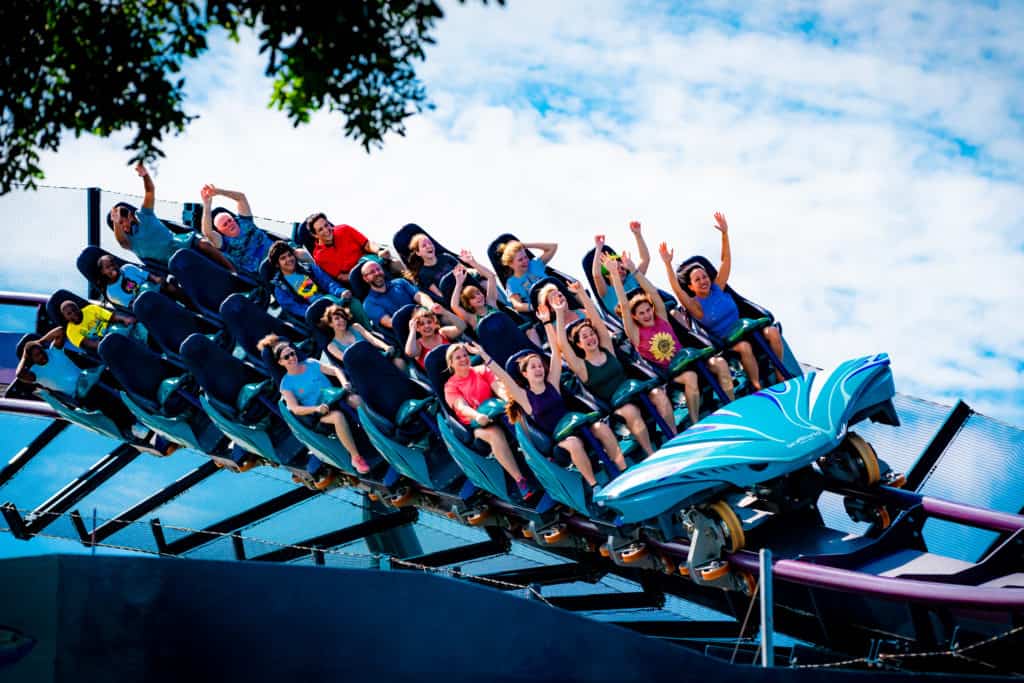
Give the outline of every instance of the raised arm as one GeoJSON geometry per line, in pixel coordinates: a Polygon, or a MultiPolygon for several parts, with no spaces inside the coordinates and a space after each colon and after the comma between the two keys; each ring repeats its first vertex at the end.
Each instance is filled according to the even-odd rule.
{"type": "Polygon", "coordinates": [[[577,281],[568,283],[567,287],[577,298],[581,302],[587,318],[591,323],[598,335],[600,346],[607,350],[613,350],[613,342],[611,334],[604,320],[593,301],[587,294],[581,283],[577,281]]]}
{"type": "Polygon", "coordinates": [[[594,237],[595,248],[591,266],[591,278],[593,281],[596,295],[603,299],[608,290],[608,285],[603,276],[601,271],[602,265],[602,256],[604,252],[605,237],[602,233],[594,237]]]}
{"type": "Polygon", "coordinates": [[[210,185],[214,189],[214,194],[223,196],[236,201],[237,213],[240,216],[252,216],[252,211],[248,202],[246,195],[242,192],[223,189],[210,185]]]}
{"type": "Polygon", "coordinates": [[[690,315],[703,320],[703,311],[699,302],[688,294],[682,286],[678,279],[672,265],[674,254],[674,250],[670,250],[665,242],[662,242],[659,247],[659,254],[665,266],[669,282],[674,294],[690,315]]]}
{"type": "Polygon", "coordinates": [[[461,306],[461,293],[464,286],[466,275],[466,270],[464,266],[460,264],[453,269],[455,282],[450,301],[450,308],[459,318],[465,321],[471,320],[473,316],[461,306]]]}
{"type": "Polygon", "coordinates": [[[484,359],[485,367],[489,368],[500,381],[504,387],[508,399],[516,403],[528,414],[532,414],[528,396],[525,389],[495,361],[478,345],[473,345],[477,355],[484,359]]]}
{"type": "Polygon", "coordinates": [[[144,196],[141,208],[152,210],[155,206],[155,186],[150,176],[148,171],[142,163],[138,163],[135,168],[136,173],[142,178],[144,187],[144,196]]]}
{"type": "Polygon", "coordinates": [[[486,283],[485,298],[487,305],[494,307],[497,305],[498,294],[497,283],[497,277],[494,272],[476,260],[474,256],[467,250],[460,251],[460,257],[463,261],[471,266],[486,283]]]}
{"type": "Polygon", "coordinates": [[[645,275],[646,275],[650,262],[650,255],[649,250],[641,230],[641,225],[639,221],[631,221],[629,225],[630,231],[633,233],[637,248],[639,259],[636,270],[645,275]]]}
{"type": "Polygon", "coordinates": [[[606,268],[609,272],[610,281],[619,301],[621,314],[621,318],[628,340],[636,347],[639,343],[639,331],[628,309],[628,301],[622,280],[618,270],[611,258],[604,255],[603,260],[606,268]]]}
{"type": "Polygon", "coordinates": [[[564,358],[566,364],[581,380],[585,382],[587,378],[587,373],[585,364],[576,353],[568,339],[567,330],[566,314],[568,309],[567,303],[563,303],[554,307],[556,317],[554,326],[557,336],[558,345],[564,358]]]}
{"type": "Polygon", "coordinates": [[[416,331],[416,317],[410,316],[408,328],[406,332],[406,338],[404,348],[405,355],[409,357],[415,359],[419,353],[420,347],[416,331]]]}
{"type": "Polygon", "coordinates": [[[662,319],[667,319],[667,310],[659,292],[655,286],[649,281],[643,273],[638,270],[625,252],[622,257],[622,261],[627,270],[633,273],[636,280],[643,290],[651,300],[653,304],[655,315],[662,319]]]}
{"type": "Polygon", "coordinates": [[[731,252],[728,231],[728,224],[724,215],[720,212],[716,212],[714,215],[716,222],[715,228],[721,232],[721,262],[718,270],[718,274],[715,282],[723,291],[727,284],[731,269],[731,252]]]}
{"type": "Polygon", "coordinates": [[[551,351],[547,379],[548,383],[556,388],[561,394],[561,388],[560,384],[562,364],[562,355],[552,321],[550,319],[550,313],[545,313],[543,318],[544,328],[549,347],[551,351]]]}
{"type": "Polygon", "coordinates": [[[213,197],[216,193],[216,188],[210,184],[206,184],[201,189],[201,195],[203,207],[203,211],[201,221],[201,229],[204,236],[213,246],[219,249],[223,248],[223,243],[222,236],[214,228],[211,214],[213,197]]]}
{"type": "Polygon", "coordinates": [[[555,254],[558,248],[558,243],[524,243],[523,246],[527,248],[543,250],[539,258],[545,264],[549,263],[555,254]]]}
{"type": "Polygon", "coordinates": [[[462,319],[454,314],[450,311],[442,308],[440,313],[437,313],[441,322],[444,323],[440,331],[447,339],[454,339],[460,336],[466,329],[467,325],[462,319]]]}

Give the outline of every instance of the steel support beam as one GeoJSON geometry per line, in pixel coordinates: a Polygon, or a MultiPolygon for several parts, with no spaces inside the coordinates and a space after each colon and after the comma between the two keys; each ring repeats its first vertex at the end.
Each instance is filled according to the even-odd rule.
{"type": "Polygon", "coordinates": [[[379,533],[388,531],[414,523],[418,520],[418,509],[410,506],[397,511],[295,543],[294,545],[303,547],[285,547],[251,558],[256,561],[273,562],[289,562],[314,553],[307,548],[321,549],[335,547],[379,533]]]}
{"type": "MultiPolygon", "coordinates": [[[[478,559],[508,552],[511,546],[511,542],[502,530],[491,527],[485,527],[490,538],[488,541],[460,546],[436,552],[408,558],[404,561],[420,566],[431,567],[440,567],[478,559]]],[[[413,569],[402,562],[394,562],[393,569],[413,569]]]]}
{"type": "Polygon", "coordinates": [[[311,498],[321,492],[302,487],[297,487],[284,493],[237,514],[224,519],[198,531],[161,546],[161,538],[157,538],[157,544],[163,554],[180,555],[224,536],[311,498]]]}
{"type": "Polygon", "coordinates": [[[61,433],[70,425],[66,420],[56,419],[48,425],[28,444],[15,455],[11,459],[0,471],[0,486],[4,485],[12,478],[61,433]]]}
{"type": "Polygon", "coordinates": [[[215,462],[209,460],[154,494],[141,501],[90,531],[82,523],[79,533],[82,543],[88,546],[93,542],[101,542],[127,526],[139,520],[159,507],[220,471],[215,462]]]}

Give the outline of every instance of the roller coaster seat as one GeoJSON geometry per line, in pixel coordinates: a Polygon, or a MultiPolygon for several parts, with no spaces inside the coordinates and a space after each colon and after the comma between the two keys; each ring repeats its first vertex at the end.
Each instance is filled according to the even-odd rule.
{"type": "Polygon", "coordinates": [[[541,351],[514,322],[511,318],[499,311],[485,316],[478,322],[476,333],[480,344],[494,360],[504,366],[509,357],[522,350],[529,349],[537,352],[541,351]]]}
{"type": "Polygon", "coordinates": [[[159,292],[152,291],[140,294],[133,307],[133,314],[145,325],[150,337],[170,359],[180,361],[180,346],[190,334],[203,334],[219,340],[224,336],[221,329],[208,320],[183,307],[159,292]]]}
{"type": "Polygon", "coordinates": [[[252,287],[236,276],[194,250],[180,250],[170,259],[169,268],[188,298],[203,315],[213,320],[220,320],[219,310],[223,301],[232,294],[252,291],[252,287]]]}
{"type": "Polygon", "coordinates": [[[414,223],[407,223],[394,233],[392,243],[399,257],[403,263],[408,263],[408,259],[410,252],[410,241],[418,234],[423,234],[430,238],[435,247],[435,251],[438,256],[446,254],[459,261],[459,254],[456,253],[446,248],[426,230],[420,226],[414,223]]]}
{"type": "Polygon", "coordinates": [[[257,345],[262,338],[270,334],[275,334],[282,338],[293,342],[305,349],[307,336],[304,332],[271,315],[243,294],[233,294],[225,299],[221,305],[219,312],[225,327],[235,341],[244,351],[248,360],[258,365],[263,365],[263,360],[257,345]]]}

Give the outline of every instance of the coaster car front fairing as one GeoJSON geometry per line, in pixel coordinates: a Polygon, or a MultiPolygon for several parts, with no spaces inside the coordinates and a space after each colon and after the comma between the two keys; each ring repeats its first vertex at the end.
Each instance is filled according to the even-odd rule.
{"type": "Polygon", "coordinates": [[[764,521],[766,514],[750,516],[749,511],[760,508],[774,514],[812,505],[822,489],[821,483],[806,490],[801,498],[793,499],[794,483],[816,463],[823,477],[859,487],[874,486],[891,475],[887,466],[878,460],[870,446],[848,428],[865,417],[889,424],[899,424],[893,404],[894,387],[887,353],[846,361],[830,372],[812,372],[734,401],[676,437],[644,462],[631,468],[601,491],[595,501],[618,512],[619,525],[646,523],[657,526],[664,537],[688,536],[692,538],[690,564],[691,576],[698,580],[697,572],[725,552],[743,547],[744,529],[764,521]]]}

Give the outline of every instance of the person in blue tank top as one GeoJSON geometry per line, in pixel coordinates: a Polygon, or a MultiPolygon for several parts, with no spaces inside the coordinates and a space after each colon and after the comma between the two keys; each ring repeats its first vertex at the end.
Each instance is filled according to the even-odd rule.
{"type": "MultiPolygon", "coordinates": [[[[508,416],[513,422],[525,415],[530,416],[539,430],[548,436],[552,435],[560,420],[568,412],[561,394],[560,383],[562,357],[550,317],[544,313],[544,327],[552,354],[547,364],[539,353],[526,354],[517,360],[518,377],[511,376],[497,363],[492,363],[485,350],[481,349],[481,356],[505,386],[510,400],[507,406],[508,416]]],[[[563,466],[568,464],[558,449],[563,449],[589,486],[595,487],[597,483],[592,463],[582,440],[574,434],[558,442],[554,460],[563,466]]],[[[622,472],[626,469],[626,463],[620,446],[614,434],[606,423],[602,421],[589,426],[594,435],[601,443],[610,458],[622,472]]]]}
{"type": "MultiPolygon", "coordinates": [[[[726,217],[721,213],[716,211],[714,227],[721,232],[721,261],[716,278],[713,283],[705,269],[698,264],[691,265],[678,274],[673,270],[672,263],[674,251],[669,249],[666,243],[661,243],[659,251],[668,273],[674,293],[689,313],[713,334],[723,339],[729,336],[741,319],[734,299],[725,290],[731,271],[731,252],[726,217]]],[[[754,390],[761,390],[760,371],[750,342],[742,340],[731,346],[732,351],[736,352],[754,390]]],[[[762,333],[779,359],[783,358],[782,336],[775,326],[764,327],[762,333]]]]}
{"type": "Polygon", "coordinates": [[[332,410],[329,405],[321,401],[321,392],[334,386],[326,377],[333,376],[347,388],[348,382],[340,370],[312,359],[299,359],[297,352],[290,342],[280,340],[273,334],[260,341],[259,348],[271,347],[274,360],[285,370],[279,389],[289,411],[298,416],[316,416],[320,422],[333,426],[337,437],[350,456],[352,465],[361,475],[370,472],[369,465],[360,453],[344,414],[339,410],[332,410]]]}

